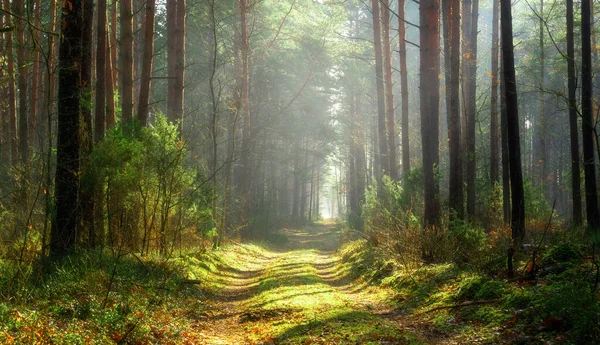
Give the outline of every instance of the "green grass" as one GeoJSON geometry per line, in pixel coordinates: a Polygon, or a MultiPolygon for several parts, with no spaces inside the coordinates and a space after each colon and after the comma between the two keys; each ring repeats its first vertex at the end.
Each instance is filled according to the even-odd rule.
{"type": "Polygon", "coordinates": [[[394,303],[398,309],[407,308],[408,318],[431,324],[430,330],[441,334],[455,342],[468,343],[478,339],[490,344],[499,342],[520,343],[535,343],[545,339],[557,344],[568,343],[589,343],[600,336],[600,305],[593,291],[595,272],[594,267],[583,259],[580,246],[561,244],[552,247],[542,255],[538,268],[539,279],[533,282],[507,282],[496,276],[482,274],[470,266],[461,267],[454,264],[441,264],[424,266],[412,271],[402,269],[399,265],[390,264],[378,250],[368,245],[366,241],[357,241],[345,245],[341,250],[347,269],[355,277],[379,284],[394,291],[394,303]],[[389,272],[390,265],[397,268],[389,272]]]}

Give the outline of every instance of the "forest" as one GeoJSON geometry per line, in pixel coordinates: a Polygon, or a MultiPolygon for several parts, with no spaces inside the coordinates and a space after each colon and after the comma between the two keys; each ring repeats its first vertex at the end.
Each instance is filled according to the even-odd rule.
{"type": "Polygon", "coordinates": [[[589,0],[0,0],[0,344],[289,344],[600,344],[600,209],[596,174],[600,176],[600,48],[599,1],[589,0]]]}

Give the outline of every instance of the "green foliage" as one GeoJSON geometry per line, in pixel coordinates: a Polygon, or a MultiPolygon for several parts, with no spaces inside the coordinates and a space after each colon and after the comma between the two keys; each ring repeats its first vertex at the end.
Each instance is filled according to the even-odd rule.
{"type": "Polygon", "coordinates": [[[565,327],[572,328],[572,334],[578,343],[587,343],[597,338],[600,333],[600,305],[589,283],[567,281],[565,282],[551,284],[540,289],[539,304],[545,316],[555,318],[563,321],[566,323],[565,327]]]}
{"type": "Polygon", "coordinates": [[[539,184],[535,187],[529,179],[524,182],[524,190],[525,212],[529,221],[536,223],[541,222],[546,222],[552,210],[552,208],[545,197],[543,187],[544,189],[544,184],[539,184]]]}
{"type": "Polygon", "coordinates": [[[154,124],[144,128],[134,128],[129,130],[135,135],[126,134],[119,126],[110,131],[102,142],[97,145],[86,164],[85,171],[89,171],[82,183],[93,184],[104,190],[107,202],[106,211],[108,230],[107,242],[112,245],[125,245],[142,253],[157,249],[165,253],[173,248],[178,237],[180,246],[184,224],[197,231],[205,237],[214,237],[216,231],[210,206],[211,191],[205,183],[206,177],[196,170],[185,166],[189,151],[180,137],[177,125],[168,122],[164,116],[157,116],[154,124]]]}
{"type": "Polygon", "coordinates": [[[449,233],[455,244],[454,248],[454,261],[463,262],[476,261],[478,258],[478,254],[483,249],[486,239],[486,235],[483,229],[479,226],[475,224],[469,223],[459,219],[454,219],[449,223],[448,228],[449,233]]]}
{"type": "Polygon", "coordinates": [[[565,243],[560,243],[549,248],[544,254],[540,263],[541,266],[553,265],[554,264],[571,263],[582,259],[581,246],[577,244],[565,243]]]}

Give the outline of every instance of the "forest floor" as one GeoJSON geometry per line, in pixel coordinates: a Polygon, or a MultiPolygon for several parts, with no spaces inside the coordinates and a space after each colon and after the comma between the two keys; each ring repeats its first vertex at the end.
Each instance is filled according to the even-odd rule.
{"type": "Polygon", "coordinates": [[[343,266],[336,252],[340,244],[337,224],[326,224],[293,230],[288,228],[282,232],[287,241],[271,250],[249,251],[238,255],[234,267],[222,267],[220,286],[209,300],[199,340],[203,344],[406,344],[431,344],[440,342],[420,321],[407,319],[390,303],[393,291],[351,279],[349,271],[343,266]]]}
{"type": "MultiPolygon", "coordinates": [[[[341,244],[342,230],[334,223],[310,225],[300,229],[283,229],[273,236],[270,243],[242,244],[232,242],[217,250],[196,249],[174,253],[170,258],[154,255],[142,257],[126,252],[111,251],[74,254],[54,274],[36,279],[15,279],[27,272],[12,264],[0,261],[0,344],[86,344],[285,345],[323,344],[329,345],[404,344],[557,344],[586,339],[597,330],[596,315],[600,315],[600,309],[589,308],[587,300],[579,297],[584,290],[573,284],[573,277],[589,271],[589,264],[580,265],[581,258],[564,246],[551,257],[559,258],[572,257],[571,270],[565,270],[560,281],[555,274],[536,282],[509,282],[486,276],[451,263],[423,266],[415,270],[402,269],[363,239],[341,244]]],[[[550,268],[560,268],[566,265],[546,264],[550,268]]]]}

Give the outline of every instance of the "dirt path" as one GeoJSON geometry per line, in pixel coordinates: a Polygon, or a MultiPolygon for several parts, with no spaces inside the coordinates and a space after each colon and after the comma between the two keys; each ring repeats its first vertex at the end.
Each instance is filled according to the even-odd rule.
{"type": "Polygon", "coordinates": [[[239,256],[238,268],[226,270],[222,278],[226,280],[225,287],[209,300],[211,307],[205,315],[198,328],[204,344],[391,344],[416,344],[423,343],[418,335],[383,316],[386,312],[385,302],[388,297],[387,292],[352,281],[343,269],[335,252],[339,244],[338,233],[335,225],[325,226],[321,225],[298,230],[286,230],[284,234],[289,241],[278,251],[247,252],[239,256]]]}

